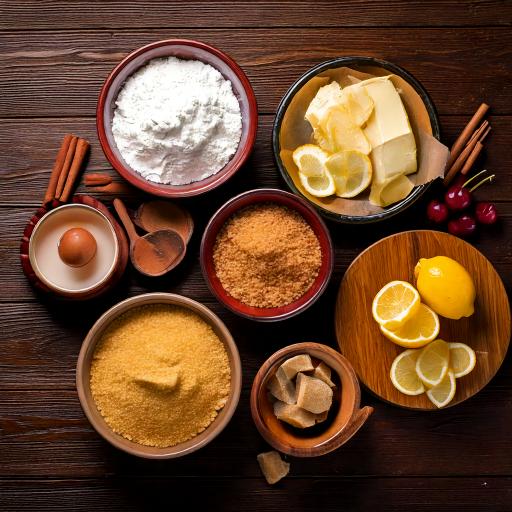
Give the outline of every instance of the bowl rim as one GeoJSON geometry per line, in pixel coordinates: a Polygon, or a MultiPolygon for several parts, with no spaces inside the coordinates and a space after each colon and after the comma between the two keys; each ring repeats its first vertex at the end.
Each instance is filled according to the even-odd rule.
{"type": "MultiPolygon", "coordinates": [[[[213,214],[204,230],[200,247],[200,263],[203,277],[210,291],[222,305],[232,312],[244,318],[262,322],[273,322],[290,318],[303,312],[317,301],[328,286],[333,272],[335,256],[333,243],[327,226],[316,210],[307,202],[303,198],[284,190],[273,188],[260,188],[243,192],[230,199],[225,203],[213,214]],[[259,316],[243,311],[241,307],[249,307],[240,302],[240,308],[233,306],[225,301],[223,296],[219,294],[212,281],[206,265],[206,259],[212,255],[207,253],[207,243],[214,244],[217,234],[228,219],[241,209],[255,204],[270,202],[274,199],[267,199],[268,194],[274,197],[279,205],[279,198],[286,198],[305,209],[317,223],[324,239],[328,249],[322,252],[322,256],[327,259],[325,274],[318,289],[308,300],[289,311],[283,312],[279,310],[290,305],[273,308],[260,308],[272,310],[268,315],[259,316]],[[250,204],[238,206],[244,199],[252,196],[253,200],[250,204]],[[226,217],[217,230],[214,225],[221,217],[226,217]]],[[[298,212],[311,227],[311,224],[299,210],[298,212]]],[[[290,304],[301,301],[303,296],[290,304]]]]}
{"type": "Polygon", "coordinates": [[[96,110],[96,126],[99,142],[108,161],[117,172],[132,185],[143,191],[160,197],[175,198],[196,196],[217,188],[231,177],[244,165],[252,151],[256,140],[258,121],[257,103],[254,91],[247,76],[240,66],[227,54],[215,47],[197,40],[175,38],[156,41],[143,46],[134,50],[121,60],[108,75],[100,90],[96,110]],[[107,94],[113,82],[126,65],[136,58],[153,49],[165,46],[178,46],[178,45],[198,48],[219,58],[234,72],[241,83],[249,105],[247,120],[247,140],[236,160],[232,157],[225,166],[214,175],[218,178],[206,185],[200,185],[204,180],[194,182],[195,188],[186,191],[179,191],[180,186],[155,183],[138,176],[136,172],[128,170],[126,165],[116,157],[110,145],[106,133],[104,112],[107,94]]]}
{"type": "Polygon", "coordinates": [[[107,282],[115,271],[119,261],[119,241],[113,225],[104,213],[90,205],[79,203],[68,203],[49,210],[42,216],[34,227],[29,242],[29,260],[35,274],[41,281],[45,285],[51,290],[57,293],[71,297],[96,290],[107,282]],[[48,280],[39,268],[35,254],[35,242],[38,232],[46,220],[65,208],[79,208],[88,210],[100,216],[108,227],[113,238],[115,248],[112,262],[107,272],[101,280],[94,284],[87,287],[75,290],[58,286],[48,280]]]}
{"type": "Polygon", "coordinates": [[[114,305],[101,315],[88,332],[82,343],[76,366],[76,377],[75,382],[81,407],[85,415],[96,432],[111,445],[129,454],[143,458],[152,459],[168,459],[181,457],[197,450],[207,445],[221,433],[230,421],[238,405],[241,392],[242,380],[242,367],[238,348],[230,332],[222,320],[206,306],[190,298],[177,294],[162,292],[154,292],[137,295],[126,299],[114,305]],[[231,372],[231,389],[228,401],[221,411],[226,411],[220,422],[218,421],[220,413],[204,431],[187,441],[193,441],[188,448],[180,449],[181,443],[174,446],[161,448],[149,447],[126,439],[113,431],[97,410],[98,415],[93,414],[94,398],[89,401],[86,395],[86,387],[90,391],[89,371],[84,371],[85,360],[89,352],[94,349],[102,332],[115,318],[129,310],[147,304],[171,304],[186,308],[197,314],[210,325],[215,325],[222,334],[222,342],[232,359],[231,372]],[[148,453],[147,449],[153,449],[159,453],[148,453]]]}
{"type": "Polygon", "coordinates": [[[328,69],[357,64],[379,66],[401,77],[411,85],[422,99],[428,114],[432,129],[432,134],[436,139],[440,140],[440,121],[434,103],[424,87],[413,75],[400,66],[384,60],[365,56],[343,56],[323,62],[311,68],[295,81],[285,94],[278,105],[272,130],[271,141],[274,160],[287,186],[296,194],[303,198],[326,218],[339,223],[350,224],[366,224],[373,223],[388,219],[405,210],[414,203],[429,189],[433,182],[426,183],[415,187],[411,193],[401,201],[389,207],[385,211],[364,216],[358,215],[351,216],[332,212],[309,200],[296,186],[286,170],[280,158],[280,149],[279,134],[284,115],[293,98],[299,89],[314,76],[328,69]]]}
{"type": "MultiPolygon", "coordinates": [[[[284,347],[275,352],[260,366],[251,386],[250,399],[251,416],[258,431],[267,442],[276,449],[290,455],[301,457],[314,457],[324,455],[333,451],[341,446],[337,442],[344,429],[350,424],[361,405],[361,387],[356,373],[349,360],[338,351],[327,345],[316,342],[299,342],[284,347]],[[321,444],[313,448],[291,447],[277,439],[273,431],[264,422],[260,412],[260,389],[265,384],[268,375],[277,365],[286,359],[304,353],[320,359],[312,352],[326,353],[336,360],[354,386],[354,394],[353,401],[350,405],[350,415],[346,422],[338,430],[335,435],[327,439],[321,444]]],[[[343,377],[338,375],[341,383],[343,377]]],[[[330,368],[334,371],[339,372],[334,368],[330,368]]],[[[342,391],[341,385],[338,391],[342,391]]]]}

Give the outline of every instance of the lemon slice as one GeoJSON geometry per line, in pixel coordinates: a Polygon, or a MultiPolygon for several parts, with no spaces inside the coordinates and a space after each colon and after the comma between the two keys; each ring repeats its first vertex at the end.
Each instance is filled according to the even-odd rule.
{"type": "Polygon", "coordinates": [[[416,364],[416,371],[420,379],[429,387],[434,387],[441,383],[449,370],[449,346],[444,340],[438,339],[431,343],[421,351],[416,364]]]}
{"type": "Polygon", "coordinates": [[[455,378],[460,378],[470,373],[474,368],[476,364],[476,356],[474,351],[468,345],[461,343],[448,343],[449,349],[449,365],[455,376],[455,378]]]}
{"type": "Polygon", "coordinates": [[[318,197],[326,197],[332,195],[334,195],[336,190],[335,185],[333,178],[329,172],[325,171],[324,175],[319,177],[309,177],[300,172],[299,173],[299,177],[302,185],[307,192],[312,195],[318,197]]]}
{"type": "Polygon", "coordinates": [[[431,402],[439,408],[444,407],[449,404],[455,395],[456,389],[456,380],[453,371],[449,370],[444,377],[440,383],[436,386],[432,388],[427,391],[427,395],[431,402]]]}
{"type": "Polygon", "coordinates": [[[326,160],[325,165],[327,169],[331,174],[335,183],[337,196],[347,198],[355,197],[369,186],[372,176],[372,167],[371,162],[367,155],[355,150],[345,150],[332,155],[326,160]]]}
{"type": "Polygon", "coordinates": [[[293,153],[292,157],[300,172],[308,177],[322,177],[325,172],[325,163],[329,155],[319,147],[313,144],[306,144],[297,148],[293,153]]]}
{"type": "Polygon", "coordinates": [[[418,292],[410,283],[403,281],[392,281],[387,284],[378,292],[373,301],[372,306],[372,314],[376,322],[388,329],[397,329],[406,322],[408,318],[414,315],[420,306],[420,297],[418,292]]]}
{"type": "Polygon", "coordinates": [[[407,318],[403,325],[394,330],[391,330],[381,325],[380,328],[382,333],[390,340],[396,344],[408,348],[419,348],[428,344],[438,336],[440,327],[439,319],[436,313],[421,302],[417,311],[407,318]]]}
{"type": "Polygon", "coordinates": [[[410,349],[402,352],[396,357],[392,364],[390,372],[390,377],[393,384],[400,392],[408,395],[415,396],[423,393],[425,390],[423,383],[419,378],[416,372],[416,364],[420,351],[414,349],[410,349]]]}
{"type": "Polygon", "coordinates": [[[372,148],[362,129],[354,122],[347,108],[342,105],[331,108],[324,124],[320,126],[328,139],[330,139],[332,145],[337,151],[346,150],[356,150],[368,155],[372,148]]]}

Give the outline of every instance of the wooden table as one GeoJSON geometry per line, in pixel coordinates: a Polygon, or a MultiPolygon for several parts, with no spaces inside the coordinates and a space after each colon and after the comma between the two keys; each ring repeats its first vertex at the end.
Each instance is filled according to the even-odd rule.
{"type": "Polygon", "coordinates": [[[284,187],[272,160],[270,137],[274,111],[287,88],[311,66],[341,55],[370,55],[387,59],[406,68],[424,84],[439,110],[445,143],[450,144],[482,100],[492,104],[491,131],[485,163],[497,175],[496,182],[479,190],[478,197],[495,201],[501,216],[500,226],[483,231],[473,242],[493,263],[512,292],[512,100],[512,3],[489,0],[431,2],[415,1],[273,2],[139,2],[21,1],[0,1],[0,302],[0,511],[37,510],[140,510],[157,502],[170,511],[181,503],[189,510],[201,508],[238,511],[325,510],[512,510],[512,392],[510,356],[496,377],[479,395],[452,409],[428,415],[394,408],[364,393],[363,402],[375,407],[375,414],[356,437],[335,453],[314,460],[292,459],[290,476],[274,487],[267,486],[260,473],[255,454],[268,449],[251,422],[248,397],[252,380],[261,363],[278,348],[297,341],[317,341],[335,346],[333,317],[336,292],[345,269],[360,251],[384,235],[425,226],[425,201],[388,223],[356,228],[329,224],[336,247],[335,272],[327,292],[315,306],[297,318],[267,326],[238,318],[221,307],[207,290],[198,266],[198,244],[206,221],[222,203],[240,191],[263,186],[284,187]],[[18,248],[23,227],[40,201],[63,133],[74,132],[91,140],[92,151],[88,169],[111,172],[96,138],[95,109],[99,88],[110,70],[128,52],[146,43],[170,37],[196,38],[220,47],[235,58],[253,83],[259,106],[259,132],[253,157],[237,176],[216,192],[186,202],[198,225],[185,263],[167,278],[145,280],[131,268],[116,291],[89,304],[57,303],[33,292],[20,270],[18,248]],[[228,427],[210,446],[180,460],[155,462],[135,459],[112,448],[92,430],[81,410],[75,389],[75,363],[84,334],[103,311],[127,296],[155,290],[183,294],[204,303],[222,317],[238,343],[243,363],[243,390],[238,410],[228,427]]]}

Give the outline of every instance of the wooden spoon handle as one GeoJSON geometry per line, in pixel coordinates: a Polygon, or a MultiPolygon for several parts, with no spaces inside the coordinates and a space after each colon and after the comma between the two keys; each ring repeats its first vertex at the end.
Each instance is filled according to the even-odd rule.
{"type": "Polygon", "coordinates": [[[115,209],[129,237],[132,244],[134,244],[137,239],[140,238],[136,231],[133,223],[124,204],[120,199],[116,198],[113,203],[115,209]]]}

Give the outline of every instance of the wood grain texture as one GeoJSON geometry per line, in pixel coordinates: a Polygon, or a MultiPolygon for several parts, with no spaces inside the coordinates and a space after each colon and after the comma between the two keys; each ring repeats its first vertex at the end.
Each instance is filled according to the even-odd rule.
{"type": "Polygon", "coordinates": [[[303,26],[306,20],[309,26],[326,26],[333,27],[390,25],[395,26],[465,26],[498,25],[507,26],[512,24],[512,6],[498,0],[433,1],[413,0],[374,0],[370,2],[362,0],[344,0],[342,9],[335,3],[327,1],[294,1],[274,2],[266,0],[247,0],[239,3],[234,10],[232,1],[187,2],[119,1],[104,2],[97,0],[87,4],[81,1],[49,0],[25,0],[13,4],[6,0],[1,1],[2,15],[0,29],[16,29],[22,26],[29,26],[34,29],[74,29],[77,19],[81,20],[80,27],[91,29],[138,27],[166,27],[170,29],[182,27],[199,28],[213,26],[221,28],[303,26]]]}
{"type": "Polygon", "coordinates": [[[416,77],[431,95],[440,114],[472,114],[483,100],[492,105],[494,114],[511,114],[509,74],[512,51],[512,31],[508,28],[460,28],[455,38],[451,29],[437,28],[403,29],[367,28],[319,29],[302,27],[274,29],[270,38],[266,29],[178,29],[171,31],[167,29],[112,31],[68,31],[3,32],[0,50],[0,118],[66,116],[94,116],[99,91],[108,74],[126,54],[143,45],[172,37],[197,39],[218,47],[233,57],[246,73],[254,89],[260,113],[273,113],[282,97],[294,81],[313,66],[324,61],[345,55],[375,56],[402,66],[416,77]]]}
{"type": "Polygon", "coordinates": [[[430,258],[441,255],[452,258],[464,266],[472,277],[476,287],[475,314],[457,321],[440,317],[441,327],[439,338],[452,342],[458,341],[466,343],[475,350],[477,357],[477,366],[469,375],[457,380],[457,390],[453,399],[447,407],[452,407],[471,397],[485,386],[495,374],[501,365],[508,350],[511,332],[510,306],[502,281],[488,260],[471,245],[451,235],[433,231],[412,231],[394,235],[379,241],[360,254],[349,267],[342,280],[337,300],[335,318],[337,339],[341,351],[352,363],[361,381],[369,390],[388,402],[404,407],[423,410],[435,410],[436,406],[432,404],[426,395],[408,396],[398,391],[393,385],[389,377],[389,370],[393,361],[404,349],[385,339],[372,317],[372,301],[379,290],[390,281],[399,280],[415,283],[414,269],[420,258],[430,258]]]}

